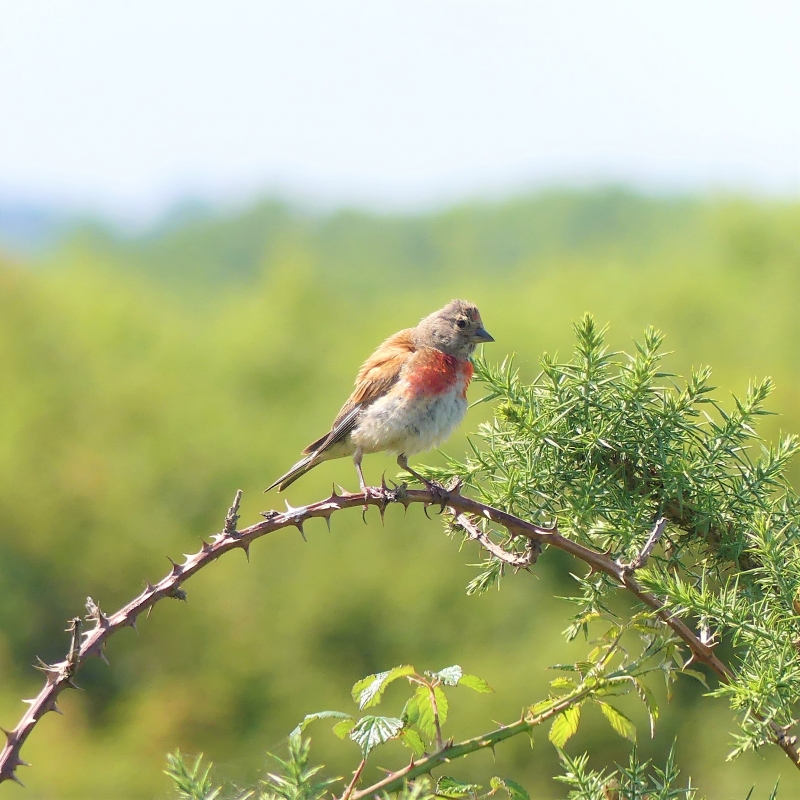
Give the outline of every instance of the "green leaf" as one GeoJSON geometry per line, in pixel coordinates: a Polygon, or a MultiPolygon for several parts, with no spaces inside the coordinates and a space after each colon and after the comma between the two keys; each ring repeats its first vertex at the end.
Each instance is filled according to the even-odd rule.
{"type": "Polygon", "coordinates": [[[457,686],[463,675],[463,669],[458,665],[454,665],[433,673],[428,673],[431,677],[437,679],[442,683],[446,685],[457,686]]]}
{"type": "Polygon", "coordinates": [[[571,679],[564,676],[560,676],[551,681],[550,684],[551,688],[558,690],[566,689],[567,690],[572,690],[576,688],[575,682],[571,679]]]}
{"type": "Polygon", "coordinates": [[[650,725],[651,734],[651,738],[654,738],[655,732],[655,726],[659,716],[659,709],[652,691],[648,686],[639,680],[635,680],[634,683],[638,695],[647,708],[650,725]]]}
{"type": "Polygon", "coordinates": [[[602,712],[609,722],[612,728],[621,736],[633,742],[636,742],[636,728],[632,721],[614,707],[601,701],[596,701],[602,712]]]}
{"type": "Polygon", "coordinates": [[[511,800],[530,800],[529,794],[520,784],[510,779],[504,779],[497,777],[493,777],[490,782],[490,786],[494,790],[502,789],[506,791],[511,800]]]}
{"type": "MultiPolygon", "coordinates": [[[[431,700],[431,690],[426,686],[418,686],[414,694],[406,704],[403,713],[403,717],[409,725],[415,725],[428,739],[433,739],[436,734],[433,707],[431,700]]],[[[446,697],[441,687],[437,686],[434,691],[440,726],[446,721],[449,705],[446,697]]]]}
{"type": "Polygon", "coordinates": [[[306,715],[303,719],[290,734],[290,737],[295,736],[300,736],[310,723],[320,719],[332,718],[344,720],[352,720],[351,715],[342,712],[334,711],[324,711],[306,715]]]}
{"type": "Polygon", "coordinates": [[[557,715],[554,720],[549,733],[549,739],[557,748],[562,748],[569,738],[575,734],[578,728],[581,712],[581,703],[569,707],[557,715]]]}
{"type": "Polygon", "coordinates": [[[349,733],[349,737],[361,748],[363,756],[366,757],[374,748],[383,743],[398,736],[403,729],[404,723],[402,719],[388,717],[370,716],[365,716],[358,721],[349,733]]]}
{"type": "Polygon", "coordinates": [[[689,669],[680,670],[681,674],[687,675],[693,678],[699,682],[708,690],[709,688],[705,675],[701,672],[697,670],[689,669]]]}
{"type": "Polygon", "coordinates": [[[342,720],[333,727],[333,732],[339,739],[345,739],[348,735],[356,723],[354,718],[350,717],[342,720]]]}
{"type": "Polygon", "coordinates": [[[443,776],[438,779],[436,786],[436,795],[449,798],[456,798],[467,797],[476,794],[482,787],[478,784],[461,782],[449,776],[443,776]]]}
{"type": "Polygon", "coordinates": [[[418,732],[411,728],[406,727],[402,731],[400,735],[402,743],[407,747],[418,757],[424,755],[425,751],[425,746],[418,732]]]}
{"type": "Polygon", "coordinates": [[[459,685],[468,687],[480,693],[491,693],[494,691],[490,685],[486,681],[479,677],[474,675],[463,675],[460,680],[459,685]]]}
{"type": "Polygon", "coordinates": [[[376,705],[380,702],[381,697],[386,688],[392,681],[415,673],[414,667],[409,665],[401,665],[387,671],[368,676],[354,684],[352,691],[352,697],[361,709],[376,705]]]}

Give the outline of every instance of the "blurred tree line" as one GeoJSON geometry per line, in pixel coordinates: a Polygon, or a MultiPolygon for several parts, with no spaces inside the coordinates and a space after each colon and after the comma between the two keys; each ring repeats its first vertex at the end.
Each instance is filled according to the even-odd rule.
{"type": "MultiPolygon", "coordinates": [[[[195,551],[199,537],[219,529],[236,487],[244,489],[243,523],[283,499],[260,492],[329,422],[346,396],[358,366],[380,340],[459,295],[475,301],[497,342],[491,357],[517,352],[524,375],[534,376],[541,351],[567,350],[573,321],[588,310],[612,325],[610,341],[624,348],[649,323],[666,331],[670,370],[685,376],[692,365],[712,364],[715,385],[741,393],[752,376],[772,375],[778,385],[765,433],[800,429],[800,357],[796,303],[800,279],[800,204],[732,198],[646,198],[616,189],[592,192],[550,192],[493,204],[473,204],[419,216],[380,216],[347,210],[319,216],[272,201],[227,214],[193,209],[178,212],[149,233],[130,237],[97,225],[82,225],[55,249],[27,260],[0,258],[0,720],[8,728],[40,683],[31,661],[64,656],[64,620],[81,612],[87,594],[111,611],[167,570],[166,556],[195,551]]],[[[248,782],[264,767],[266,753],[311,709],[343,706],[354,680],[402,662],[432,669],[456,661],[502,690],[467,700],[453,713],[460,730],[480,732],[486,719],[510,720],[547,689],[546,665],[571,658],[560,634],[570,561],[556,557],[536,568],[537,581],[507,579],[501,592],[478,599],[464,595],[479,554],[444,537],[440,522],[391,507],[383,528],[376,513],[336,517],[332,529],[308,527],[309,543],[285,531],[253,547],[251,564],[230,556],[189,583],[189,604],[160,605],[136,633],[121,634],[108,650],[112,667],[92,663],[81,675],[85,691],[64,698],[65,717],[44,720],[26,747],[28,797],[152,798],[169,791],[161,769],[167,750],[204,751],[230,780],[248,782]]],[[[754,782],[765,795],[783,766],[780,751],[747,756],[721,770],[733,723],[722,700],[694,708],[700,689],[678,683],[677,713],[652,743],[640,736],[640,752],[662,759],[677,734],[679,761],[710,798],[729,798],[754,782]]],[[[557,757],[545,740],[498,749],[495,770],[513,775],[536,797],[560,797],[564,790],[549,779],[557,757]]],[[[353,465],[343,460],[314,471],[286,493],[293,506],[320,498],[334,480],[354,488],[353,465]]],[[[622,762],[628,752],[599,719],[575,736],[575,749],[622,762]]],[[[343,760],[342,743],[320,738],[315,754],[335,772],[343,760]]],[[[479,406],[445,448],[460,457],[469,432],[489,411],[479,406]]],[[[368,481],[396,473],[392,459],[374,455],[364,463],[368,481]]]]}

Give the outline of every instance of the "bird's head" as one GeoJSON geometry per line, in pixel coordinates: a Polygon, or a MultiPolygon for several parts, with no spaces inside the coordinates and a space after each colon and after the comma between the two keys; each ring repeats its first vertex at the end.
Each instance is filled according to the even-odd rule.
{"type": "Polygon", "coordinates": [[[416,328],[416,343],[418,347],[433,347],[461,359],[467,359],[472,355],[477,344],[494,341],[493,337],[484,329],[480,314],[475,305],[463,300],[452,300],[446,306],[423,319],[416,328]]]}

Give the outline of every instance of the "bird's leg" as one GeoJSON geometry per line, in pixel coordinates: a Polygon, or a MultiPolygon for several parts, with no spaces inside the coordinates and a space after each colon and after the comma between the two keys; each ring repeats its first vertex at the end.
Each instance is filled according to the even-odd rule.
{"type": "Polygon", "coordinates": [[[448,494],[447,490],[440,484],[435,481],[431,481],[423,477],[409,466],[407,458],[404,453],[400,453],[397,457],[397,464],[404,470],[409,473],[425,486],[442,506],[442,511],[444,511],[448,494]]]}
{"type": "Polygon", "coordinates": [[[361,463],[362,463],[363,454],[361,450],[357,449],[353,457],[356,470],[358,475],[360,488],[361,492],[366,493],[367,489],[366,483],[363,475],[361,463]]]}

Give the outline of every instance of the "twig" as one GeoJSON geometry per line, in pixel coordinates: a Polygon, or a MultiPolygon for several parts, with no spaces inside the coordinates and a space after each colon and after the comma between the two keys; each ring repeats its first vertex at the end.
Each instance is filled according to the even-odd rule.
{"type": "Polygon", "coordinates": [[[476,541],[493,556],[504,563],[512,566],[516,569],[526,569],[535,564],[541,554],[542,548],[540,542],[527,538],[526,549],[524,553],[509,552],[493,541],[488,534],[483,531],[465,514],[460,514],[455,517],[456,524],[463,528],[470,539],[476,541]]]}
{"type": "Polygon", "coordinates": [[[366,758],[362,758],[362,759],[355,771],[349,784],[342,796],[341,800],[349,800],[366,765],[366,758]]]}
{"type": "MultiPolygon", "coordinates": [[[[651,609],[688,647],[694,660],[707,666],[725,683],[731,682],[735,674],[715,654],[710,646],[706,644],[655,595],[645,590],[625,568],[610,558],[608,554],[598,552],[561,535],[556,528],[545,528],[461,495],[459,486],[451,489],[387,490],[381,487],[367,487],[366,492],[338,494],[334,491],[328,498],[303,507],[265,513],[265,520],[239,531],[217,533],[193,555],[188,555],[182,564],[173,562],[170,572],[155,585],[150,584],[134,599],[110,616],[96,615],[94,627],[82,633],[83,643],[61,663],[39,665],[46,675],[46,682],[36,697],[25,701],[30,707],[11,731],[6,732],[6,743],[0,754],[0,781],[19,780],[15,770],[24,763],[20,757],[20,749],[40,719],[49,711],[57,711],[57,698],[64,689],[74,687],[73,676],[92,656],[102,657],[102,651],[109,638],[125,627],[135,627],[138,617],[165,597],[181,597],[181,584],[225,553],[239,548],[247,552],[253,541],[274,531],[293,526],[302,531],[304,522],[316,518],[328,519],[337,511],[369,505],[385,508],[387,502],[432,504],[444,502],[455,517],[463,514],[486,519],[505,528],[513,536],[521,536],[540,546],[547,545],[568,553],[588,564],[592,569],[609,575],[651,609]]],[[[795,746],[796,739],[775,722],[763,720],[773,733],[775,741],[800,769],[800,756],[795,746]]]]}
{"type": "Polygon", "coordinates": [[[649,536],[641,550],[633,560],[628,564],[619,564],[628,576],[645,565],[656,545],[665,531],[668,519],[664,517],[660,517],[656,522],[649,536]]]}

